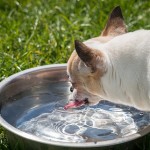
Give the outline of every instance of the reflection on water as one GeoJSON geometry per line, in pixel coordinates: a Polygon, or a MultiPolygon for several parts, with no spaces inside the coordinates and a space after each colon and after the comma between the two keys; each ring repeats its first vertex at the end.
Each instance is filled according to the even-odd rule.
{"type": "MultiPolygon", "coordinates": [[[[44,109],[51,108],[51,112],[41,114],[36,117],[24,122],[20,121],[25,119],[22,116],[21,120],[18,120],[18,128],[23,131],[33,134],[42,138],[55,141],[68,142],[79,142],[98,141],[102,141],[114,139],[116,138],[128,136],[137,132],[146,126],[150,124],[150,114],[140,112],[133,108],[130,108],[114,105],[108,102],[103,102],[93,107],[83,107],[76,109],[68,110],[64,110],[62,105],[58,103],[51,103],[41,107],[44,109]]],[[[35,112],[36,110],[39,108],[35,108],[35,112]]],[[[27,114],[30,115],[30,113],[27,114]]],[[[26,117],[28,116],[23,116],[26,117]]]]}

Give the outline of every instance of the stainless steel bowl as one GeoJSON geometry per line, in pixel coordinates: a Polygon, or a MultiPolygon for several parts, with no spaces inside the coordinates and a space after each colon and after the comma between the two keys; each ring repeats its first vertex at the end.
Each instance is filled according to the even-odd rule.
{"type": "MultiPolygon", "coordinates": [[[[16,126],[19,117],[30,107],[34,108],[45,103],[54,101],[58,101],[61,96],[61,91],[64,90],[63,93],[68,93],[68,87],[71,86],[67,83],[66,68],[66,64],[58,65],[50,65],[33,68],[23,71],[11,76],[0,83],[0,108],[1,112],[0,119],[0,123],[6,130],[8,140],[12,149],[16,148],[17,149],[25,150],[29,149],[36,150],[59,150],[66,149],[64,150],[85,149],[83,148],[90,149],[106,149],[113,148],[116,150],[117,148],[122,149],[136,149],[137,144],[144,142],[142,137],[150,132],[150,126],[140,130],[140,132],[133,134],[129,136],[110,140],[104,141],[93,142],[79,143],[63,142],[51,141],[45,140],[41,138],[24,132],[16,128],[16,126]],[[30,101],[25,99],[21,99],[21,103],[16,105],[10,105],[15,102],[16,103],[18,99],[18,95],[25,96],[27,91],[31,95],[36,93],[40,88],[38,87],[43,87],[47,88],[49,84],[55,82],[59,83],[66,82],[66,88],[58,90],[57,94],[58,98],[49,99],[43,102],[42,99],[38,98],[34,101],[30,101]]],[[[63,100],[68,99],[68,97],[64,95],[63,100]]]]}

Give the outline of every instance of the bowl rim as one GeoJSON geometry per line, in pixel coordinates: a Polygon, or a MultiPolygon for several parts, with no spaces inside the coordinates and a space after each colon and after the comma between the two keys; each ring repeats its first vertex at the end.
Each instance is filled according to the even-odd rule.
{"type": "MultiPolygon", "coordinates": [[[[80,148],[87,147],[85,148],[94,147],[104,147],[116,145],[131,141],[141,137],[149,133],[150,131],[150,126],[148,126],[142,130],[137,133],[124,137],[111,140],[105,141],[92,142],[78,143],[54,141],[43,139],[31,134],[26,133],[16,128],[3,119],[0,112],[0,125],[4,127],[4,129],[5,129],[12,133],[25,139],[30,140],[32,141],[41,143],[51,145],[63,147],[76,147],[80,148]]],[[[62,69],[66,69],[67,65],[68,64],[53,64],[51,65],[46,65],[32,68],[28,69],[25,70],[17,73],[13,75],[12,75],[0,82],[0,92],[8,83],[16,78],[16,77],[37,71],[41,71],[43,70],[50,69],[51,70],[60,68],[62,69]]],[[[1,109],[0,111],[1,113],[1,109]]]]}

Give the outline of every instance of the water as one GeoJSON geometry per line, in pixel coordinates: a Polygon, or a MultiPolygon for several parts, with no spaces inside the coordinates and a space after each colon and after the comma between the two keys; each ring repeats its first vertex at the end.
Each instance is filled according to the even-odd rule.
{"type": "Polygon", "coordinates": [[[40,85],[27,90],[11,98],[15,101],[8,104],[2,108],[1,113],[2,117],[8,122],[12,125],[23,131],[34,135],[46,140],[51,140],[53,141],[81,143],[86,142],[93,141],[93,142],[110,140],[125,137],[137,133],[149,125],[150,125],[150,113],[142,112],[135,109],[131,107],[127,107],[120,105],[118,105],[105,101],[100,102],[97,106],[88,107],[82,106],[81,108],[65,110],[63,108],[67,101],[69,94],[68,87],[70,86],[68,82],[61,82],[57,83],[49,83],[45,85],[40,85]]]}
{"type": "Polygon", "coordinates": [[[145,127],[150,124],[150,114],[140,112],[132,108],[127,108],[119,106],[113,105],[113,108],[111,103],[103,102],[93,107],[83,107],[79,109],[65,110],[63,109],[62,105],[58,103],[54,103],[46,105],[45,107],[47,110],[47,107],[52,108],[51,112],[47,113],[43,113],[34,118],[20,124],[16,127],[22,131],[33,134],[42,138],[54,141],[69,142],[78,142],[99,141],[103,141],[110,140],[127,136],[131,135],[137,132],[145,127]]]}

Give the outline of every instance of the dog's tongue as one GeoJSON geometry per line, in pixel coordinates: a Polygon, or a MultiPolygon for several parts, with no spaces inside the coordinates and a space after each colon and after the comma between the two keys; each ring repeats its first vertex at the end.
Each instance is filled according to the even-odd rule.
{"type": "Polygon", "coordinates": [[[79,101],[80,100],[76,100],[71,102],[70,102],[64,106],[65,111],[66,110],[70,108],[74,108],[79,107],[84,104],[84,101],[83,100],[79,101]]]}

